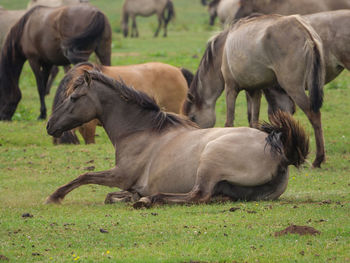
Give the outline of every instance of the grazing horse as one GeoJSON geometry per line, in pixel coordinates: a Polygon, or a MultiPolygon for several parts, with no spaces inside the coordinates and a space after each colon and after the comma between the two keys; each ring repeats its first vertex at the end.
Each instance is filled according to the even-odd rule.
{"type": "Polygon", "coordinates": [[[302,15],[315,13],[319,12],[336,10],[343,9],[350,9],[350,0],[297,0],[299,1],[291,0],[239,0],[240,7],[234,16],[235,19],[239,19],[243,17],[249,16],[254,13],[271,14],[289,15],[294,14],[298,14],[302,15]]]}
{"type": "MultiPolygon", "coordinates": [[[[73,81],[74,92],[54,111],[47,124],[47,132],[54,136],[59,136],[64,132],[96,118],[101,122],[115,148],[116,166],[110,170],[86,173],[58,189],[47,198],[47,203],[59,203],[73,189],[86,184],[97,184],[119,188],[142,198],[134,204],[135,209],[143,206],[148,207],[154,203],[185,203],[208,202],[213,196],[220,195],[236,200],[268,200],[278,198],[286,189],[288,181],[288,165],[298,166],[304,162],[308,152],[308,139],[302,127],[287,113],[277,112],[271,124],[265,124],[256,129],[246,127],[236,128],[222,128],[200,129],[187,119],[175,114],[163,112],[155,102],[144,93],[131,88],[96,71],[87,71],[73,81]]],[[[107,198],[106,203],[115,201],[111,193],[107,198]]],[[[117,192],[117,199],[124,193],[126,192],[117,192]]]]}
{"type": "Polygon", "coordinates": [[[128,37],[128,27],[129,15],[132,20],[132,24],[131,37],[138,37],[139,35],[136,22],[136,16],[140,15],[146,17],[156,14],[158,18],[158,26],[154,36],[155,37],[159,36],[158,35],[163,22],[164,33],[163,37],[167,37],[167,26],[170,20],[175,17],[175,13],[174,6],[172,0],[125,0],[122,10],[122,28],[124,37],[128,37]],[[166,11],[169,13],[165,16],[166,11]]]}
{"type": "Polygon", "coordinates": [[[35,6],[40,5],[52,7],[57,7],[65,5],[70,5],[83,3],[87,3],[90,1],[88,0],[32,0],[28,3],[27,8],[28,9],[29,9],[35,6]]]}
{"type": "MultiPolygon", "coordinates": [[[[77,65],[70,71],[66,75],[58,86],[54,100],[52,111],[56,109],[73,90],[70,86],[75,77],[80,75],[86,70],[96,70],[116,80],[121,80],[127,84],[132,86],[137,90],[141,91],[152,97],[162,110],[175,113],[181,113],[183,103],[186,99],[189,85],[193,76],[191,72],[183,68],[178,68],[164,63],[152,62],[143,64],[122,66],[107,66],[95,65],[88,62],[84,62],[77,65]]],[[[95,143],[95,132],[97,121],[95,120],[83,125],[78,128],[86,144],[95,143]]],[[[60,138],[54,138],[54,144],[65,143],[79,144],[79,141],[73,130],[65,132],[60,138]]]]}
{"type": "MultiPolygon", "coordinates": [[[[313,166],[319,167],[325,156],[323,133],[321,123],[321,115],[319,110],[322,104],[323,94],[324,72],[325,67],[323,58],[322,43],[315,31],[299,16],[263,15],[242,19],[235,24],[212,39],[209,43],[190,88],[188,100],[184,103],[184,113],[202,128],[213,127],[215,123],[215,104],[225,87],[226,93],[227,115],[225,126],[233,126],[235,102],[239,90],[246,90],[254,100],[260,100],[262,90],[279,84],[304,112],[309,119],[314,129],[315,133],[317,151],[313,166]],[[305,93],[306,87],[309,91],[309,99],[305,93]],[[293,44],[293,49],[288,48],[293,44]]],[[[260,110],[256,102],[252,116],[260,110]]],[[[251,126],[257,125],[258,119],[252,118],[251,126]]]]}
{"type": "MultiPolygon", "coordinates": [[[[344,69],[350,70],[350,47],[349,43],[350,35],[350,10],[337,10],[335,11],[322,12],[303,16],[318,34],[322,40],[323,46],[325,65],[325,71],[326,75],[325,80],[325,84],[336,78],[344,69]]],[[[268,89],[264,90],[264,94],[268,102],[268,112],[271,116],[277,109],[283,109],[293,114],[295,105],[286,92],[277,85],[268,89]]],[[[247,95],[248,109],[248,119],[251,120],[252,118],[259,119],[259,112],[255,112],[256,116],[252,117],[252,107],[259,107],[260,100],[252,101],[248,93],[247,95]],[[258,103],[258,105],[253,105],[254,103],[258,103]]]]}
{"type": "Polygon", "coordinates": [[[111,29],[107,17],[95,7],[88,5],[73,5],[56,8],[37,6],[27,12],[11,29],[7,36],[1,53],[0,70],[0,120],[11,120],[12,117],[21,98],[21,93],[18,84],[19,78],[24,63],[27,59],[35,75],[38,88],[40,100],[40,119],[46,119],[46,114],[45,97],[47,80],[51,69],[53,65],[67,65],[89,60],[90,53],[95,52],[102,64],[110,65],[111,51],[111,29]]]}

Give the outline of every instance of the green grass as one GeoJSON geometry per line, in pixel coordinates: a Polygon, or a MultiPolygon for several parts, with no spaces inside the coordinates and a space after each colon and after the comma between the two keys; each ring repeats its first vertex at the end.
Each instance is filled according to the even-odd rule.
{"type": "MultiPolygon", "coordinates": [[[[114,150],[103,130],[98,128],[96,145],[54,146],[45,131],[46,122],[35,120],[39,114],[39,100],[33,75],[27,64],[21,76],[20,85],[23,96],[12,122],[0,122],[0,254],[15,262],[187,262],[191,261],[214,262],[349,262],[350,224],[350,125],[348,120],[350,105],[350,75],[347,71],[325,87],[325,100],[322,113],[327,155],[327,161],[321,169],[311,169],[309,163],[299,170],[291,167],[289,187],[277,202],[245,202],[184,206],[161,206],[146,210],[133,210],[129,204],[103,205],[107,193],[117,190],[95,185],[78,188],[68,195],[61,206],[43,205],[44,199],[58,187],[85,172],[85,168],[92,165],[98,170],[110,169],[114,163],[114,150]],[[306,225],[316,228],[322,234],[315,236],[288,235],[274,238],[274,233],[283,229],[291,224],[306,225]],[[21,218],[24,213],[31,213],[33,218],[21,218]],[[233,212],[228,211],[232,207],[241,208],[233,212]],[[101,228],[109,233],[100,233],[101,228]]],[[[138,19],[140,39],[121,38],[119,20],[122,1],[110,0],[93,0],[94,4],[102,9],[109,16],[113,29],[113,66],[151,61],[160,61],[195,71],[205,48],[207,39],[220,27],[209,28],[207,10],[200,5],[200,1],[174,0],[177,14],[176,22],[170,24],[167,38],[152,38],[157,23],[155,17],[138,19]]],[[[237,104],[236,126],[247,126],[244,94],[240,94],[237,104]]],[[[313,130],[304,115],[299,109],[295,116],[305,127],[310,134],[312,150],[310,156],[310,161],[315,157],[313,130]]],[[[225,102],[222,96],[217,103],[217,126],[222,127],[225,119],[225,102]]],[[[18,0],[4,0],[1,4],[7,8],[25,8],[26,2],[18,0]]],[[[63,75],[61,71],[50,94],[45,100],[50,110],[57,84],[63,75]]],[[[267,120],[265,101],[261,111],[261,119],[267,120]]]]}

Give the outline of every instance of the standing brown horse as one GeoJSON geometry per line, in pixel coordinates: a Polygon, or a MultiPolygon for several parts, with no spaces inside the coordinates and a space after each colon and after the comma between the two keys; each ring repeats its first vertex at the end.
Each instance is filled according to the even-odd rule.
{"type": "MultiPolygon", "coordinates": [[[[186,99],[189,85],[193,76],[191,72],[182,68],[181,69],[167,64],[157,62],[153,62],[135,65],[119,66],[107,66],[95,65],[88,62],[84,62],[77,65],[67,73],[57,88],[52,110],[53,111],[68,97],[73,90],[71,84],[77,76],[80,76],[85,70],[96,70],[116,80],[121,80],[127,84],[132,86],[137,90],[141,91],[152,97],[162,110],[175,113],[181,113],[182,107],[186,99]]],[[[83,125],[78,128],[86,144],[95,143],[95,132],[97,121],[95,120],[83,125]]],[[[73,130],[65,132],[60,138],[54,138],[54,144],[65,143],[79,144],[79,141],[73,130]]]]}
{"type": "MultiPolygon", "coordinates": [[[[321,115],[319,110],[322,104],[323,95],[324,69],[323,51],[321,41],[316,33],[308,23],[298,16],[291,16],[285,17],[277,15],[269,15],[265,16],[258,16],[241,20],[211,40],[203,57],[190,89],[189,99],[184,106],[184,113],[203,127],[213,127],[215,123],[215,102],[222,92],[225,84],[226,93],[227,113],[226,126],[233,126],[235,102],[239,90],[246,90],[254,100],[260,100],[262,90],[279,84],[307,115],[315,131],[317,151],[313,165],[318,168],[325,157],[323,135],[321,123],[321,115]],[[310,94],[309,99],[305,93],[305,88],[308,88],[310,94]],[[292,42],[294,49],[288,48],[292,42]]],[[[251,127],[257,123],[258,119],[251,119],[251,127]]],[[[259,104],[255,104],[253,112],[259,111],[259,104]]]]}
{"type": "Polygon", "coordinates": [[[110,65],[111,49],[111,29],[107,17],[95,7],[88,5],[75,5],[56,8],[38,6],[30,10],[13,26],[8,34],[1,53],[0,70],[0,120],[11,120],[12,117],[21,98],[21,93],[18,84],[19,78],[24,62],[28,60],[36,78],[40,99],[40,119],[46,119],[45,92],[49,73],[53,65],[67,65],[89,60],[90,53],[95,52],[102,64],[110,65]]]}
{"type": "Polygon", "coordinates": [[[142,16],[147,17],[156,14],[158,18],[158,26],[154,36],[155,37],[159,36],[158,35],[163,22],[164,23],[163,28],[164,26],[164,37],[168,36],[167,35],[167,26],[170,20],[175,17],[175,13],[174,6],[172,0],[125,0],[122,10],[122,26],[124,37],[128,37],[128,20],[131,15],[132,23],[131,37],[138,37],[139,35],[136,22],[136,16],[142,16]],[[167,18],[165,15],[166,10],[168,13],[167,18]]]}
{"type": "MultiPolygon", "coordinates": [[[[208,202],[213,196],[220,195],[236,200],[268,200],[278,198],[286,189],[288,181],[288,165],[298,166],[304,162],[308,152],[308,139],[304,131],[289,114],[280,112],[276,113],[272,123],[261,126],[259,130],[245,127],[239,128],[225,128],[199,129],[186,119],[174,114],[161,111],[157,104],[144,93],[128,87],[96,71],[87,71],[73,81],[74,92],[55,110],[47,124],[47,131],[50,135],[59,136],[65,131],[96,118],[101,122],[115,148],[116,166],[110,170],[86,173],[58,189],[48,197],[47,203],[60,203],[69,192],[82,185],[96,184],[119,188],[142,198],[134,204],[135,208],[144,206],[148,207],[154,203],[185,203],[208,202]]],[[[115,201],[113,192],[107,196],[106,203],[115,201]]],[[[118,200],[123,195],[128,196],[127,192],[118,192],[116,196],[118,200]]]]}

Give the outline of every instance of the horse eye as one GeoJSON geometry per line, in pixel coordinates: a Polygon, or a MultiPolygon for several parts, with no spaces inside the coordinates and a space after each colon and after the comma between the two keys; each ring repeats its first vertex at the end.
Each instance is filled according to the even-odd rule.
{"type": "Polygon", "coordinates": [[[78,98],[77,96],[70,96],[70,100],[71,102],[75,102],[78,98]]]}
{"type": "Polygon", "coordinates": [[[191,117],[190,115],[190,120],[193,122],[195,122],[196,119],[194,115],[192,115],[191,117]]]}

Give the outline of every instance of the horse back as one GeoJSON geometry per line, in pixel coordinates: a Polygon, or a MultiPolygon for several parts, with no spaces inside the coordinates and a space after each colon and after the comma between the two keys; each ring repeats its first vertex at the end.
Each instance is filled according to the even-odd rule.
{"type": "Polygon", "coordinates": [[[186,80],[179,68],[167,64],[156,62],[152,62],[143,64],[123,66],[103,67],[102,71],[107,75],[117,80],[122,79],[127,85],[131,85],[136,89],[144,92],[148,95],[154,98],[156,102],[163,110],[176,113],[180,113],[183,104],[186,98],[188,89],[186,80]]]}

